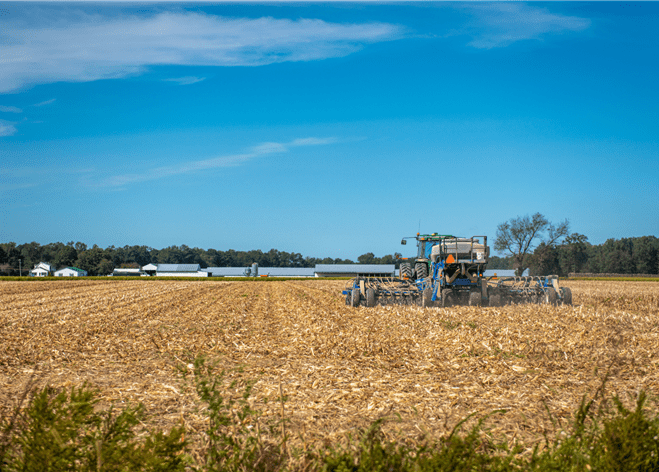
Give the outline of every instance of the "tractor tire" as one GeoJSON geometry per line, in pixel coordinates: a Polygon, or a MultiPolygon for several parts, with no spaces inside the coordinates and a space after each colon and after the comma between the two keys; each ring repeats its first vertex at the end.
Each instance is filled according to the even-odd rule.
{"type": "Polygon", "coordinates": [[[345,303],[347,306],[351,306],[351,300],[352,296],[350,292],[346,297],[345,303]]]}
{"type": "Polygon", "coordinates": [[[422,279],[427,277],[428,275],[428,266],[427,264],[422,262],[423,263],[416,263],[415,266],[416,279],[422,279]]]}
{"type": "Polygon", "coordinates": [[[469,306],[481,306],[482,302],[482,299],[480,291],[471,291],[469,294],[469,306]]]}
{"type": "Polygon", "coordinates": [[[497,294],[494,294],[489,296],[489,306],[492,307],[498,307],[502,306],[502,301],[501,296],[497,294]]]}
{"type": "Polygon", "coordinates": [[[455,305],[456,303],[456,298],[454,293],[453,293],[452,289],[444,289],[441,293],[441,306],[445,308],[451,307],[455,305]]]}
{"type": "Polygon", "coordinates": [[[351,306],[355,307],[359,306],[360,302],[360,291],[357,287],[352,290],[351,297],[351,306]]]}
{"type": "Polygon", "coordinates": [[[563,304],[566,305],[572,305],[573,303],[572,298],[572,294],[571,289],[567,287],[566,287],[561,288],[561,289],[563,297],[563,304]]]}
{"type": "Polygon", "coordinates": [[[365,293],[366,295],[366,306],[369,307],[374,307],[376,304],[376,297],[375,290],[371,288],[367,288],[365,293]]]}
{"type": "Polygon", "coordinates": [[[424,290],[422,296],[422,307],[426,308],[435,306],[435,302],[432,301],[433,289],[429,287],[424,290]]]}
{"type": "Polygon", "coordinates": [[[399,273],[400,271],[400,278],[403,279],[412,279],[413,275],[413,271],[410,263],[401,263],[399,273]]]}
{"type": "Polygon", "coordinates": [[[553,287],[549,287],[545,292],[545,296],[544,300],[546,304],[553,305],[557,305],[558,297],[556,291],[553,287]]]}

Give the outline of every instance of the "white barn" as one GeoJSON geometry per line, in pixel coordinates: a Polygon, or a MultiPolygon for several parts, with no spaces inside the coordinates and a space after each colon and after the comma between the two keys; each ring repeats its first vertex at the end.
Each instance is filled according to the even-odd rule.
{"type": "Polygon", "coordinates": [[[78,277],[87,276],[88,272],[84,270],[80,269],[76,267],[66,267],[55,272],[54,275],[57,277],[78,277]]]}

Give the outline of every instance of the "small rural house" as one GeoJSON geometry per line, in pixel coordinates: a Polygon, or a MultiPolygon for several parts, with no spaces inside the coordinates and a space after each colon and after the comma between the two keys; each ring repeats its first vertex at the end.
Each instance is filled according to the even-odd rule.
{"type": "Polygon", "coordinates": [[[66,267],[55,272],[54,275],[57,277],[78,277],[87,276],[88,272],[84,270],[74,267],[66,267]]]}
{"type": "Polygon", "coordinates": [[[52,275],[53,271],[54,271],[54,267],[49,264],[44,262],[40,262],[39,264],[35,265],[35,267],[30,271],[30,275],[34,277],[44,277],[52,275]]]}

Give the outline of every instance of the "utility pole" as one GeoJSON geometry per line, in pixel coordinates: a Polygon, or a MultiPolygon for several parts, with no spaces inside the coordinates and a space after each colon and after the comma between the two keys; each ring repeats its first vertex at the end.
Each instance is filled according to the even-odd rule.
{"type": "Polygon", "coordinates": [[[19,257],[19,276],[22,276],[22,268],[21,263],[22,265],[22,261],[19,257]]]}

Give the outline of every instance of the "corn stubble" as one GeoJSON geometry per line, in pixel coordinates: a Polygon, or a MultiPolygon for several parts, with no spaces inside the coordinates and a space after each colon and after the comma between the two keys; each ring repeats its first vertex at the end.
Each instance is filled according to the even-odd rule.
{"type": "Polygon", "coordinates": [[[405,438],[410,444],[447,435],[460,420],[475,411],[474,421],[497,409],[506,413],[489,415],[484,433],[530,446],[555,433],[572,418],[584,395],[593,395],[607,375],[606,392],[632,404],[641,389],[655,395],[659,389],[659,284],[642,282],[567,281],[574,295],[574,306],[525,305],[496,308],[456,307],[448,309],[388,306],[369,309],[347,307],[340,293],[345,281],[290,281],[271,283],[166,281],[150,283],[138,281],[6,282],[0,284],[0,405],[7,409],[35,374],[42,384],[69,388],[87,383],[100,391],[101,405],[144,404],[152,427],[167,429],[184,423],[192,450],[203,450],[207,418],[190,379],[197,355],[216,361],[234,387],[226,387],[227,398],[239,398],[244,386],[250,384],[249,406],[260,413],[260,424],[252,425],[261,434],[280,438],[284,427],[288,447],[301,450],[317,445],[340,443],[348,431],[365,430],[376,420],[385,418],[381,432],[387,437],[405,438]]]}

